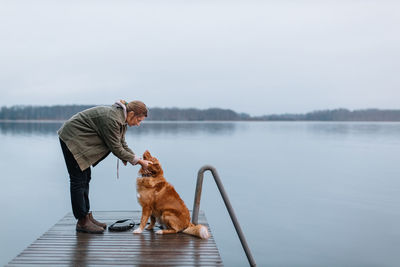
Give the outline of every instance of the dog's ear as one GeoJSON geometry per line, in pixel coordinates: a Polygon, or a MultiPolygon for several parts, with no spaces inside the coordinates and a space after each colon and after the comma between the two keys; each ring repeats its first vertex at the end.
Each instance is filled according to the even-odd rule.
{"type": "Polygon", "coordinates": [[[158,159],[157,161],[153,162],[154,163],[150,165],[151,171],[154,174],[163,174],[163,171],[161,166],[159,162],[158,163],[158,159]]]}
{"type": "Polygon", "coordinates": [[[150,159],[152,157],[149,151],[147,150],[146,150],[143,155],[143,158],[146,159],[150,159]]]}

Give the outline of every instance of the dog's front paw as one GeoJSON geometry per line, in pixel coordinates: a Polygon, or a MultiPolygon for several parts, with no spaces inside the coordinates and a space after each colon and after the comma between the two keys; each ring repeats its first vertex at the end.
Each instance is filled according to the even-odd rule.
{"type": "Polygon", "coordinates": [[[132,232],[134,233],[132,234],[141,234],[143,231],[140,227],[138,228],[132,232]]]}
{"type": "Polygon", "coordinates": [[[159,230],[155,232],[157,233],[155,234],[163,234],[163,230],[159,230]]]}

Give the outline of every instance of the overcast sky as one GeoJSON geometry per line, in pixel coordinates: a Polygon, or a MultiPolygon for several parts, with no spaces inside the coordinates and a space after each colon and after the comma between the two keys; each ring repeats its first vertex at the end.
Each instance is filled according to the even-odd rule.
{"type": "Polygon", "coordinates": [[[8,1],[0,0],[0,105],[110,104],[119,99],[142,100],[150,107],[194,107],[198,108],[219,107],[255,115],[290,112],[301,113],[320,109],[347,108],[352,109],[375,108],[400,108],[400,1],[373,0],[347,0],[323,1],[284,0],[268,1],[169,0],[49,1],[8,1]]]}

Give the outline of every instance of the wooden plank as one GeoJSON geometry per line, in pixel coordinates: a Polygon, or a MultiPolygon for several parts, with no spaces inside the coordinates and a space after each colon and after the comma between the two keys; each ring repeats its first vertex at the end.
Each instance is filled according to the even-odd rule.
{"type": "MultiPolygon", "coordinates": [[[[21,253],[6,266],[16,266],[20,267],[27,266],[223,266],[221,257],[203,211],[199,215],[199,222],[209,228],[211,236],[207,241],[186,234],[158,235],[153,231],[145,231],[141,234],[135,236],[132,231],[118,232],[111,232],[107,230],[102,234],[94,234],[76,233],[75,228],[76,220],[70,212],[21,253]]],[[[102,212],[93,212],[96,219],[110,224],[121,219],[131,219],[138,224],[141,215],[141,211],[104,211],[102,212]]]]}

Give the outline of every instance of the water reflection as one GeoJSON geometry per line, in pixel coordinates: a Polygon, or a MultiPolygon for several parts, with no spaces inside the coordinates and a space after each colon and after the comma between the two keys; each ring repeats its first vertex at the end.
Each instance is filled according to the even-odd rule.
{"type": "Polygon", "coordinates": [[[160,135],[171,134],[176,135],[177,133],[194,134],[202,133],[211,134],[229,134],[233,133],[236,129],[236,124],[233,122],[148,122],[144,123],[133,132],[128,130],[128,135],[129,133],[136,134],[151,134],[160,135]]]}
{"type": "Polygon", "coordinates": [[[212,262],[215,259],[215,263],[220,263],[218,258],[212,258],[211,254],[216,253],[213,250],[213,245],[207,240],[203,240],[192,236],[186,235],[182,233],[166,235],[159,235],[154,232],[156,231],[146,231],[139,235],[134,235],[133,238],[134,242],[140,244],[135,252],[134,265],[139,267],[151,266],[163,263],[162,265],[167,264],[171,266],[175,266],[184,263],[185,266],[204,266],[205,262],[211,265],[220,266],[212,262]]]}
{"type": "Polygon", "coordinates": [[[400,123],[394,123],[376,122],[372,123],[368,122],[350,122],[352,123],[344,122],[337,122],[331,123],[322,122],[316,123],[308,124],[307,130],[313,134],[332,135],[355,135],[374,136],[378,135],[391,136],[398,136],[400,133],[400,123]]]}
{"type": "Polygon", "coordinates": [[[56,135],[58,130],[61,126],[63,122],[0,122],[0,134],[5,135],[56,135]]]}
{"type": "Polygon", "coordinates": [[[96,238],[98,236],[94,235],[81,233],[76,233],[76,237],[72,252],[72,256],[70,259],[70,265],[68,266],[87,266],[87,261],[89,246],[92,240],[92,238],[96,238]]]}
{"type": "MultiPolygon", "coordinates": [[[[210,134],[232,134],[236,129],[236,124],[233,122],[145,122],[135,129],[127,132],[127,134],[143,134],[164,135],[169,134],[176,135],[177,133],[194,134],[199,134],[203,133],[210,134]]],[[[0,122],[0,134],[5,135],[56,135],[58,130],[62,125],[63,122],[0,122]]]]}

